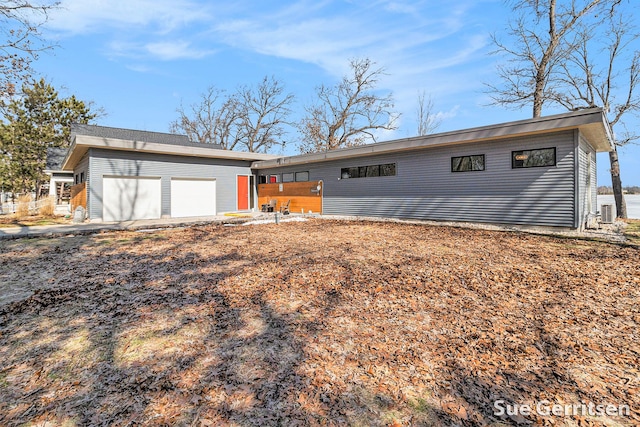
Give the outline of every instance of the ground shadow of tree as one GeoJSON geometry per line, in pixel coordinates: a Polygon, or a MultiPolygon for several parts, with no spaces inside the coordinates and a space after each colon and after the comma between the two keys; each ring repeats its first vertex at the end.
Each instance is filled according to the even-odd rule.
{"type": "MultiPolygon", "coordinates": [[[[386,425],[401,420],[404,424],[469,426],[515,424],[524,420],[492,416],[494,398],[512,402],[540,399],[548,389],[569,393],[586,389],[575,384],[567,360],[577,355],[576,343],[550,336],[550,322],[567,319],[581,322],[580,334],[597,313],[586,313],[581,320],[562,303],[584,288],[549,286],[570,279],[549,267],[537,276],[548,281],[525,305],[509,293],[514,286],[521,290],[535,285],[531,275],[511,266],[508,256],[485,245],[508,246],[508,236],[490,233],[400,226],[402,241],[385,241],[385,234],[375,237],[369,224],[334,224],[330,231],[347,234],[357,229],[356,240],[319,246],[313,240],[326,231],[326,222],[304,226],[304,233],[292,233],[292,226],[267,226],[259,234],[240,227],[203,227],[144,233],[120,232],[83,238],[75,253],[34,253],[31,260],[56,264],[56,283],[22,301],[3,308],[0,314],[0,424],[49,423],[75,425],[386,425]],[[433,395],[411,395],[386,386],[424,357],[434,366],[433,395]],[[459,267],[459,245],[472,235],[478,247],[466,251],[464,262],[493,263],[495,270],[459,267]],[[424,307],[432,319],[418,324],[413,312],[424,307]],[[350,331],[369,335],[359,343],[349,338],[350,331]],[[390,255],[377,259],[375,250],[386,249],[390,255]],[[516,365],[518,355],[532,363],[516,365]]],[[[427,382],[425,372],[402,376],[402,387],[414,380],[427,382]]],[[[521,259],[536,265],[544,259],[523,249],[521,259]]],[[[575,256],[602,260],[604,254],[583,252],[575,256]]],[[[612,394],[585,393],[576,396],[594,399],[612,394]]],[[[529,238],[518,236],[520,246],[529,238]]],[[[615,254],[631,258],[636,253],[615,254]]],[[[617,349],[629,348],[616,341],[617,349]]]]}
{"type": "MultiPolygon", "coordinates": [[[[322,400],[317,412],[300,403],[300,394],[314,387],[297,368],[305,357],[305,343],[292,330],[291,321],[297,330],[318,331],[320,322],[297,322],[295,313],[280,313],[258,293],[240,301],[231,301],[218,288],[219,283],[248,269],[260,268],[260,261],[231,250],[210,258],[185,249],[182,245],[166,245],[161,252],[132,253],[130,244],[143,239],[130,233],[124,236],[124,248],[117,239],[103,243],[103,236],[86,238],[85,246],[106,245],[99,252],[99,267],[80,264],[57,272],[60,283],[4,308],[0,325],[6,331],[19,332],[19,340],[3,334],[4,345],[26,349],[5,358],[0,372],[13,372],[19,363],[25,364],[20,380],[38,385],[33,387],[3,387],[4,400],[0,421],[8,425],[19,425],[37,420],[59,422],[66,420],[83,425],[125,425],[141,423],[183,425],[204,422],[245,425],[279,425],[320,423],[329,419],[340,421],[340,405],[332,412],[331,403],[338,399],[329,392],[314,397],[322,400]],[[143,323],[166,321],[149,332],[160,344],[149,357],[132,354],[129,360],[121,344],[126,333],[143,323]],[[206,332],[194,337],[193,349],[181,348],[182,352],[163,354],[162,339],[175,337],[176,332],[203,321],[207,321],[206,332]],[[48,355],[64,353],[80,332],[85,340],[80,349],[68,349],[68,357],[51,366],[48,355]],[[78,366],[78,359],[88,363],[88,370],[78,366]],[[166,314],[160,320],[156,313],[166,314]]],[[[220,238],[211,230],[196,227],[188,231],[195,240],[220,238]]],[[[306,258],[293,254],[281,261],[304,263],[306,258]]],[[[329,306],[338,302],[329,296],[322,304],[329,306]]],[[[9,384],[17,379],[10,376],[9,384]]]]}

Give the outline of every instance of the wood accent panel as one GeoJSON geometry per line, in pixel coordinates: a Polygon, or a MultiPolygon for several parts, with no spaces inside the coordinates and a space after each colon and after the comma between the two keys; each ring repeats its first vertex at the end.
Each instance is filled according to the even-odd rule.
{"type": "Polygon", "coordinates": [[[280,207],[289,200],[291,200],[289,208],[290,212],[295,213],[300,213],[303,208],[305,212],[311,211],[314,213],[322,213],[322,203],[323,183],[320,181],[309,181],[305,182],[278,183],[270,184],[258,184],[258,209],[272,199],[277,199],[276,211],[279,211],[280,207]],[[320,186],[320,191],[316,191],[319,184],[320,186]]]}
{"type": "Polygon", "coordinates": [[[82,206],[86,211],[87,207],[87,198],[86,183],[82,183],[74,185],[70,188],[71,200],[71,205],[72,213],[78,206],[82,206]]]}

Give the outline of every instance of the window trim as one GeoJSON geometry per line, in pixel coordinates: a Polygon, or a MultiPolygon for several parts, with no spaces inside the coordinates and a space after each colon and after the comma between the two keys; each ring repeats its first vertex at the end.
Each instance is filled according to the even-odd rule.
{"type": "Polygon", "coordinates": [[[474,154],[474,155],[452,156],[451,159],[451,172],[453,173],[476,172],[485,171],[486,169],[486,158],[485,154],[474,154]],[[473,157],[482,157],[482,169],[455,170],[454,167],[454,159],[461,159],[465,158],[466,157],[470,158],[471,165],[473,166],[473,161],[471,161],[472,156],[473,157]]]}
{"type": "Polygon", "coordinates": [[[511,163],[512,169],[523,169],[543,167],[553,167],[557,166],[557,151],[556,147],[546,147],[544,148],[525,149],[519,150],[513,150],[511,153],[511,163]],[[525,165],[519,166],[516,165],[516,153],[530,152],[537,151],[543,151],[545,150],[553,150],[553,164],[538,165],[524,166],[525,165]]]}

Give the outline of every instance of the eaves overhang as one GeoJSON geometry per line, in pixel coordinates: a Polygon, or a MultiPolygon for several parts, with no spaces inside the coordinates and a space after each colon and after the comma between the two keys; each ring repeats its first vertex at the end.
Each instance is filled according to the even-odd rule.
{"type": "Polygon", "coordinates": [[[221,159],[247,161],[261,161],[275,159],[281,157],[273,155],[258,153],[233,151],[192,145],[187,146],[162,143],[127,140],[82,135],[78,133],[73,140],[69,151],[62,164],[62,169],[66,171],[72,170],[84,156],[90,148],[98,148],[122,151],[128,151],[170,155],[192,157],[221,159]]]}
{"type": "Polygon", "coordinates": [[[324,152],[307,154],[257,161],[252,164],[252,169],[265,169],[283,166],[305,164],[369,156],[452,145],[470,144],[492,140],[498,141],[510,138],[541,134],[576,129],[580,131],[597,152],[607,152],[613,150],[613,139],[611,129],[601,108],[594,108],[550,116],[536,118],[462,130],[429,135],[382,142],[324,152]]]}

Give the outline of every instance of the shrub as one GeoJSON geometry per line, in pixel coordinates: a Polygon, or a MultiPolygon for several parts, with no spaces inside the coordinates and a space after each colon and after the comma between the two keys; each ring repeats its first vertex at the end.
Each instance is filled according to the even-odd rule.
{"type": "Polygon", "coordinates": [[[29,216],[29,207],[31,200],[31,196],[27,194],[18,197],[16,210],[15,215],[18,218],[24,218],[29,216]]]}
{"type": "Polygon", "coordinates": [[[39,208],[38,213],[43,216],[51,217],[54,216],[55,206],[55,198],[51,196],[49,196],[41,200],[41,204],[39,208]]]}

